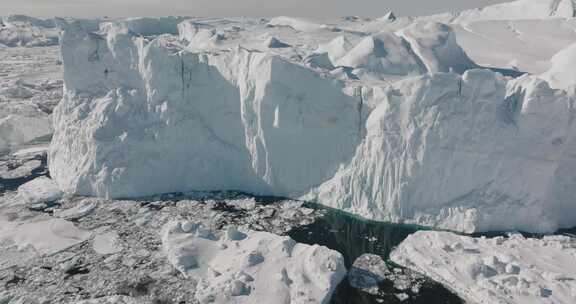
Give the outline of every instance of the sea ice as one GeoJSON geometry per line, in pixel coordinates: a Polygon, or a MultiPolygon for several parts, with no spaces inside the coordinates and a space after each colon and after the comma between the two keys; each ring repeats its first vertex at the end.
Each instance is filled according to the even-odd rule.
{"type": "Polygon", "coordinates": [[[197,280],[196,297],[200,303],[327,303],[333,291],[346,274],[343,257],[340,253],[321,246],[300,244],[289,238],[275,235],[268,232],[238,231],[233,225],[224,230],[212,230],[199,224],[192,225],[184,230],[181,222],[170,222],[163,227],[162,242],[164,250],[171,264],[185,275],[197,280]]]}
{"type": "Polygon", "coordinates": [[[62,197],[62,193],[55,182],[51,179],[47,177],[41,176],[23,185],[18,188],[18,196],[24,203],[32,205],[32,204],[49,202],[57,200],[62,197]]]}
{"type": "Polygon", "coordinates": [[[391,258],[394,262],[424,274],[452,289],[461,297],[470,303],[537,304],[564,304],[576,303],[576,239],[565,236],[546,236],[541,239],[535,238],[525,238],[518,234],[514,234],[507,237],[485,238],[476,238],[454,234],[449,232],[421,231],[411,235],[392,252],[391,258]]]}

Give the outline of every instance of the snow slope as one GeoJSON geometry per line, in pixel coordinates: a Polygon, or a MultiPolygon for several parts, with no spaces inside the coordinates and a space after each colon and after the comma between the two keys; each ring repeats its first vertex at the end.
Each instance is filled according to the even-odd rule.
{"type": "MultiPolygon", "coordinates": [[[[471,36],[477,23],[456,23],[449,25],[421,20],[389,19],[373,21],[387,24],[384,31],[372,33],[373,25],[349,18],[340,25],[281,17],[272,19],[189,19],[176,26],[176,18],[106,22],[99,32],[88,31],[78,23],[66,24],[62,39],[65,90],[63,99],[54,112],[55,133],[49,153],[51,175],[65,193],[111,197],[131,197],[175,191],[231,189],[312,200],[373,219],[420,224],[463,231],[512,230],[547,232],[576,224],[572,173],[574,162],[573,98],[561,90],[551,89],[547,82],[529,74],[515,79],[481,68],[460,44],[464,32],[471,36]]],[[[571,37],[567,28],[550,50],[560,47],[571,37]]],[[[489,57],[485,63],[509,75],[520,75],[501,69],[489,57]]],[[[479,27],[483,31],[499,31],[486,23],[479,27]]],[[[531,23],[523,23],[530,32],[538,27],[531,23]]],[[[553,27],[552,19],[548,19],[541,24],[553,27]]]]}
{"type": "Polygon", "coordinates": [[[542,239],[529,239],[517,234],[506,237],[499,237],[491,239],[466,237],[447,232],[420,231],[411,235],[392,252],[391,259],[396,263],[420,272],[449,287],[469,303],[518,304],[567,304],[576,302],[576,239],[564,236],[547,236],[542,239]]]}

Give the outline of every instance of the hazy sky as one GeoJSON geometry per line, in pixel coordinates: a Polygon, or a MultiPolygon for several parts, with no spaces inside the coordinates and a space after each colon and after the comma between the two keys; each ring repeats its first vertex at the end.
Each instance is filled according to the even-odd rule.
{"type": "Polygon", "coordinates": [[[0,0],[0,15],[15,14],[25,14],[37,16],[72,16],[77,17],[106,16],[145,16],[168,15],[203,16],[270,16],[279,15],[327,17],[352,15],[369,16],[381,16],[391,9],[398,15],[419,15],[484,6],[510,0],[0,0]]]}

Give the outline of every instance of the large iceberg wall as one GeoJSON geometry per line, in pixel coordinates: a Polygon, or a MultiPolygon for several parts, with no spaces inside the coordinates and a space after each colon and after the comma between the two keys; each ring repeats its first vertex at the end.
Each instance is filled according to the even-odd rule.
{"type": "Polygon", "coordinates": [[[65,96],[54,114],[56,131],[50,151],[50,168],[53,176],[63,190],[72,193],[113,197],[139,196],[162,192],[198,189],[203,190],[234,189],[262,193],[293,196],[306,193],[311,185],[319,185],[334,174],[341,163],[346,163],[352,156],[361,133],[361,117],[358,100],[342,93],[342,84],[275,56],[238,49],[223,54],[191,53],[179,50],[170,36],[161,36],[148,43],[124,28],[109,28],[106,35],[85,32],[79,27],[71,26],[63,35],[62,52],[64,63],[65,96]]]}
{"type": "Polygon", "coordinates": [[[88,32],[79,26],[69,25],[62,36],[65,88],[64,97],[54,113],[55,131],[49,154],[51,173],[61,189],[70,193],[111,197],[131,197],[172,191],[233,189],[265,194],[305,198],[377,220],[414,223],[464,231],[508,230],[547,231],[576,224],[574,167],[576,163],[572,98],[563,91],[550,89],[546,82],[531,76],[511,80],[491,71],[478,69],[457,44],[449,27],[437,24],[417,25],[397,34],[385,33],[364,39],[344,57],[360,63],[359,68],[382,74],[405,75],[405,79],[391,83],[336,79],[330,72],[308,67],[303,63],[270,50],[252,50],[237,46],[228,49],[191,52],[174,36],[143,37],[120,23],[106,25],[100,33],[88,32]],[[412,62],[405,67],[394,62],[412,62]]]}
{"type": "Polygon", "coordinates": [[[368,217],[397,222],[405,222],[442,227],[462,231],[490,231],[519,229],[526,231],[552,231],[560,226],[574,226],[576,218],[569,210],[574,210],[574,175],[576,130],[573,121],[573,100],[563,92],[550,89],[546,82],[527,76],[508,82],[499,75],[487,70],[469,70],[461,77],[455,74],[434,74],[406,80],[395,84],[385,92],[382,101],[371,113],[366,123],[367,134],[352,161],[331,180],[320,186],[308,197],[329,205],[368,217]]]}

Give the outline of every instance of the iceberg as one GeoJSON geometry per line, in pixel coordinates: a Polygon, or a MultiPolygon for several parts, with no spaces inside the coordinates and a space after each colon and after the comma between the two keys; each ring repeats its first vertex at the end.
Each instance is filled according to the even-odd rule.
{"type": "MultiPolygon", "coordinates": [[[[526,75],[514,79],[479,67],[459,45],[452,26],[434,22],[417,22],[398,31],[386,31],[371,35],[304,28],[293,19],[278,18],[272,24],[292,27],[272,27],[264,22],[185,21],[176,26],[173,19],[149,21],[153,24],[166,23],[167,33],[148,36],[134,32],[123,22],[110,23],[98,32],[88,31],[77,23],[66,24],[62,37],[65,92],[53,115],[55,132],[49,152],[51,177],[65,193],[118,198],[179,191],[228,189],[311,200],[376,220],[418,224],[468,232],[517,229],[544,233],[576,224],[573,170],[576,163],[574,151],[573,97],[536,76],[526,75]],[[266,47],[271,36],[287,45],[282,48],[266,47]],[[294,38],[296,26],[307,35],[303,45],[294,38]],[[212,46],[213,37],[219,37],[217,49],[212,46]],[[230,38],[219,35],[221,26],[230,38]]],[[[148,18],[137,23],[146,30],[148,18]]]]}

